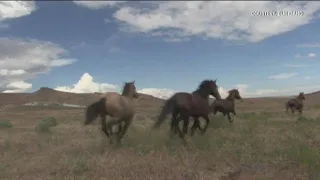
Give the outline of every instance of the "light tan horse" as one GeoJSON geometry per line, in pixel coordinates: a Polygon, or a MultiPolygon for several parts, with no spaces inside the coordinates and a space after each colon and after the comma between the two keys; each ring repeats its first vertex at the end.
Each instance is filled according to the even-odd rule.
{"type": "Polygon", "coordinates": [[[98,101],[88,106],[86,110],[85,120],[84,125],[91,124],[99,115],[101,118],[101,127],[103,132],[109,137],[113,134],[112,130],[113,126],[119,124],[119,132],[117,133],[117,137],[118,143],[122,139],[132,122],[132,120],[135,114],[134,102],[134,98],[138,98],[139,94],[137,93],[135,85],[135,81],[131,82],[125,83],[122,94],[115,92],[108,92],[102,95],[102,98],[98,101]],[[107,115],[118,119],[114,120],[109,121],[111,122],[106,123],[106,117],[107,115]],[[122,122],[126,123],[122,128],[122,122]]]}

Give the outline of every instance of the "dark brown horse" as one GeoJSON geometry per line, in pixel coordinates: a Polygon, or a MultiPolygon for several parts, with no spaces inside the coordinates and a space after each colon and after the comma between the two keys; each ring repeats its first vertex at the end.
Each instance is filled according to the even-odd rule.
{"type": "MultiPolygon", "coordinates": [[[[161,124],[164,120],[167,115],[172,112],[171,129],[179,130],[179,134],[181,138],[184,138],[184,133],[187,133],[189,122],[189,116],[196,118],[201,117],[206,120],[206,125],[202,132],[204,133],[206,131],[210,121],[208,115],[210,111],[208,99],[210,94],[211,95],[218,99],[222,98],[221,97],[216,84],[216,80],[203,80],[200,84],[197,90],[191,94],[186,92],[179,92],[175,94],[169,99],[166,101],[164,106],[157,121],[154,126],[154,128],[159,128],[161,124]],[[183,132],[177,127],[181,118],[184,122],[183,132]],[[178,117],[179,114],[179,119],[178,117]]],[[[194,123],[194,128],[200,127],[200,123],[194,123]]],[[[198,120],[194,122],[199,122],[198,120]]]]}
{"type": "Polygon", "coordinates": [[[243,100],[242,99],[239,92],[237,89],[233,89],[227,92],[230,94],[224,99],[219,99],[214,101],[210,106],[210,108],[214,114],[215,116],[217,112],[221,112],[225,117],[227,114],[228,118],[230,124],[231,122],[232,124],[233,120],[230,115],[230,113],[233,113],[235,117],[236,116],[235,105],[235,99],[243,100]]]}
{"type": "Polygon", "coordinates": [[[287,114],[290,107],[291,111],[293,115],[295,113],[294,109],[298,110],[299,113],[302,114],[303,108],[303,102],[305,99],[304,93],[302,92],[300,92],[298,96],[299,97],[293,98],[287,101],[285,105],[286,106],[286,110],[287,114]]]}
{"type": "Polygon", "coordinates": [[[119,130],[117,138],[118,142],[122,139],[131,123],[133,118],[135,114],[134,102],[134,98],[138,98],[139,96],[136,90],[135,84],[134,80],[133,82],[125,83],[122,94],[115,92],[108,92],[102,95],[102,98],[98,101],[88,106],[86,110],[85,120],[84,125],[87,125],[91,123],[99,116],[101,117],[101,124],[102,130],[106,135],[108,137],[113,134],[112,129],[113,125],[119,124],[119,130]],[[117,120],[112,120],[106,124],[106,116],[108,115],[112,117],[117,118],[117,120]],[[120,123],[125,122],[124,128],[120,123]]]}

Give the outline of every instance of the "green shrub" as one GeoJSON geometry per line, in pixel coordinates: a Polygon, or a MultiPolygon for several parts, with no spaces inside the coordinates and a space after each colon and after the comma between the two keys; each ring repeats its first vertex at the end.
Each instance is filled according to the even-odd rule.
{"type": "Polygon", "coordinates": [[[35,128],[35,131],[39,133],[44,132],[50,132],[50,128],[53,127],[57,126],[58,124],[56,119],[52,117],[48,117],[43,119],[42,119],[35,128]]]}
{"type": "Polygon", "coordinates": [[[13,127],[13,126],[9,120],[0,120],[0,128],[9,128],[13,127]]]}

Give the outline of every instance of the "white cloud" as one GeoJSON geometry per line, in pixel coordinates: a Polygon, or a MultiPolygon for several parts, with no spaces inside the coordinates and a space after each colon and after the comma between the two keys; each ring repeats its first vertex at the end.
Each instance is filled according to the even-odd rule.
{"type": "Polygon", "coordinates": [[[102,92],[115,91],[119,88],[117,87],[119,86],[111,84],[94,82],[93,79],[93,77],[88,73],[84,73],[78,82],[72,86],[59,86],[55,88],[55,90],[67,92],[78,93],[87,93],[102,92]]]}
{"type": "Polygon", "coordinates": [[[53,67],[57,67],[69,65],[74,63],[78,60],[76,59],[55,59],[57,60],[53,60],[51,63],[52,68],[53,67]]]}
{"type": "Polygon", "coordinates": [[[308,56],[309,58],[313,58],[317,56],[316,55],[315,53],[309,53],[308,56]]]}
{"type": "Polygon", "coordinates": [[[34,11],[37,9],[36,5],[34,1],[1,1],[0,4],[0,20],[10,19],[14,18],[18,18],[24,16],[29,15],[34,11]]]}
{"type": "Polygon", "coordinates": [[[104,43],[105,46],[109,53],[110,52],[112,53],[116,52],[120,52],[121,50],[122,49],[117,46],[117,42],[120,40],[121,36],[118,34],[113,34],[107,38],[106,39],[104,43]]]}
{"type": "Polygon", "coordinates": [[[159,98],[163,99],[167,99],[171,97],[174,93],[177,93],[173,90],[168,89],[162,88],[164,89],[150,88],[144,88],[140,90],[137,91],[140,93],[146,94],[159,98]]]}
{"type": "Polygon", "coordinates": [[[168,1],[164,2],[145,2],[138,4],[141,6],[135,6],[123,5],[113,16],[124,24],[123,29],[130,32],[155,33],[167,40],[170,39],[182,39],[191,36],[200,36],[206,38],[218,38],[230,40],[242,40],[252,42],[257,42],[272,36],[287,32],[309,23],[318,16],[316,15],[320,8],[320,3],[316,2],[275,2],[259,1],[253,2],[211,1],[168,1]],[[303,12],[303,15],[283,16],[253,16],[251,13],[255,11],[298,11],[303,12]]]}
{"type": "Polygon", "coordinates": [[[219,92],[221,96],[221,98],[225,98],[229,95],[228,91],[232,89],[238,89],[239,92],[242,97],[247,97],[248,95],[250,96],[250,94],[248,94],[247,88],[248,90],[249,86],[250,85],[244,84],[239,84],[235,85],[235,87],[227,89],[220,86],[219,87],[219,92]]]}
{"type": "Polygon", "coordinates": [[[297,53],[295,56],[295,58],[300,58],[301,56],[301,54],[297,53]]]}
{"type": "Polygon", "coordinates": [[[312,78],[308,76],[306,76],[305,75],[304,79],[308,80],[312,78]]]}
{"type": "MultiPolygon", "coordinates": [[[[8,85],[13,82],[23,82],[34,77],[39,74],[48,72],[53,67],[61,66],[66,64],[67,62],[70,63],[70,59],[62,57],[67,53],[64,49],[57,45],[53,43],[44,41],[40,41],[31,39],[27,40],[6,38],[0,38],[0,91],[4,91],[8,90],[8,85]]],[[[11,85],[10,88],[13,88],[11,85]]],[[[13,89],[9,90],[14,91],[13,89]]]]}
{"type": "Polygon", "coordinates": [[[16,82],[12,82],[6,85],[7,90],[4,90],[3,93],[16,93],[25,92],[27,90],[32,88],[32,84],[24,82],[25,81],[14,81],[16,82]]]}
{"type": "Polygon", "coordinates": [[[16,76],[26,74],[26,71],[21,69],[15,70],[1,69],[0,72],[0,76],[16,76]]]}
{"type": "Polygon", "coordinates": [[[272,75],[267,78],[270,79],[277,79],[275,80],[282,79],[288,79],[296,75],[296,73],[280,73],[282,74],[272,75]]]}
{"type": "Polygon", "coordinates": [[[296,95],[300,92],[308,93],[318,91],[320,90],[320,85],[313,85],[309,86],[301,86],[291,87],[280,89],[259,89],[257,90],[253,93],[251,93],[251,97],[260,97],[277,96],[287,96],[296,95]]]}
{"type": "MultiPolygon", "coordinates": [[[[311,92],[319,91],[320,89],[320,85],[302,86],[290,87],[284,88],[278,89],[280,88],[270,89],[257,89],[253,91],[248,91],[249,85],[244,84],[240,84],[235,86],[237,88],[239,88],[240,95],[244,98],[257,97],[266,97],[283,96],[287,96],[296,95],[300,92],[310,93],[311,92]]],[[[219,88],[219,91],[222,97],[223,98],[227,97],[228,93],[228,90],[234,89],[232,88],[231,88],[227,90],[224,88],[219,88]]],[[[309,79],[309,77],[304,77],[307,79],[309,79]]]]}
{"type": "MultiPolygon", "coordinates": [[[[94,82],[93,77],[88,73],[84,73],[78,82],[72,86],[56,86],[55,90],[67,92],[78,93],[91,93],[98,92],[102,93],[107,92],[114,91],[118,92],[119,88],[119,86],[114,84],[102,83],[94,82]]],[[[168,89],[147,88],[144,88],[137,91],[140,93],[146,94],[163,99],[166,99],[172,96],[175,92],[175,91],[168,89]]]]}
{"type": "Polygon", "coordinates": [[[121,51],[121,49],[117,47],[111,47],[107,49],[109,50],[108,51],[112,53],[119,52],[121,51]]]}
{"type": "Polygon", "coordinates": [[[113,7],[117,5],[126,2],[124,1],[72,1],[79,6],[84,7],[91,9],[97,10],[98,9],[102,9],[108,7],[113,7]]]}
{"type": "MultiPolygon", "coordinates": [[[[253,91],[249,91],[249,85],[245,84],[238,84],[233,87],[229,88],[219,86],[219,91],[222,98],[226,98],[228,95],[228,91],[235,88],[239,90],[240,94],[243,98],[253,97],[284,96],[288,96],[298,94],[299,92],[303,92],[307,93],[317,91],[320,89],[320,85],[305,86],[291,87],[280,89],[257,89],[253,91]]],[[[92,76],[88,73],[84,73],[80,79],[77,83],[71,86],[59,86],[55,88],[55,90],[67,92],[78,93],[90,93],[99,92],[101,93],[113,91],[115,92],[119,92],[119,86],[114,84],[102,83],[94,82],[92,76]]],[[[139,93],[146,94],[163,99],[167,99],[177,92],[177,91],[170,89],[162,88],[143,88],[138,90],[139,93]]]]}
{"type": "Polygon", "coordinates": [[[104,18],[104,23],[108,23],[112,22],[110,19],[106,18],[104,18]]]}
{"type": "Polygon", "coordinates": [[[300,44],[296,45],[296,47],[307,48],[320,48],[320,43],[307,43],[305,44],[300,44]]]}
{"type": "Polygon", "coordinates": [[[6,29],[9,28],[9,25],[5,23],[6,20],[15,19],[13,18],[18,18],[29,15],[37,9],[36,4],[34,1],[1,1],[0,4],[0,30],[6,29]]]}
{"type": "Polygon", "coordinates": [[[295,68],[305,67],[307,65],[299,64],[286,64],[283,66],[295,68]]]}
{"type": "Polygon", "coordinates": [[[73,50],[85,47],[87,44],[85,42],[81,42],[81,43],[73,45],[72,47],[71,45],[71,49],[73,49],[73,50]]]}

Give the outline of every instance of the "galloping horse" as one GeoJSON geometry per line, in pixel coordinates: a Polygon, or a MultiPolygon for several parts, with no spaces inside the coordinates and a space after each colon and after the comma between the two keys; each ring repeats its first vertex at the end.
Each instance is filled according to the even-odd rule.
{"type": "MultiPolygon", "coordinates": [[[[166,101],[164,106],[157,121],[154,126],[154,129],[159,128],[161,124],[164,120],[167,115],[172,112],[171,126],[171,130],[175,129],[175,130],[179,129],[179,134],[182,139],[184,136],[178,125],[181,118],[184,122],[183,133],[187,133],[189,122],[189,118],[190,116],[195,118],[202,117],[206,120],[206,125],[202,132],[205,133],[210,121],[208,115],[210,111],[208,99],[210,94],[211,95],[218,99],[222,98],[221,97],[216,84],[216,80],[212,81],[213,80],[203,80],[200,84],[197,90],[191,94],[186,92],[179,92],[175,94],[169,99],[166,101]],[[178,115],[180,115],[178,120],[178,115]]],[[[199,121],[195,121],[192,128],[200,128],[199,121]]]]}
{"type": "Polygon", "coordinates": [[[221,112],[224,116],[228,115],[229,124],[230,123],[234,122],[232,121],[234,120],[230,117],[230,113],[232,113],[235,115],[236,115],[235,108],[235,99],[243,100],[242,99],[239,92],[237,89],[233,89],[227,92],[230,94],[224,99],[218,99],[213,102],[210,106],[210,108],[214,114],[215,116],[217,112],[221,112]]]}
{"type": "Polygon", "coordinates": [[[122,94],[115,92],[108,92],[102,95],[102,98],[98,101],[88,106],[86,110],[86,116],[85,120],[84,125],[87,125],[91,123],[96,119],[98,115],[101,117],[101,124],[102,130],[106,135],[108,137],[113,134],[112,129],[113,125],[119,124],[119,132],[117,133],[117,137],[118,143],[122,139],[131,123],[133,118],[135,114],[134,102],[134,98],[138,98],[139,96],[136,89],[134,82],[125,83],[122,94]],[[113,120],[107,123],[106,122],[106,116],[108,115],[112,117],[119,119],[113,120]],[[124,129],[122,129],[121,122],[125,122],[124,129]]]}
{"type": "Polygon", "coordinates": [[[305,97],[303,92],[300,92],[298,96],[299,97],[293,98],[287,101],[285,105],[286,107],[286,111],[288,114],[288,109],[290,108],[293,115],[295,113],[294,109],[298,110],[299,113],[302,114],[303,108],[303,100],[305,100],[305,97]]]}

